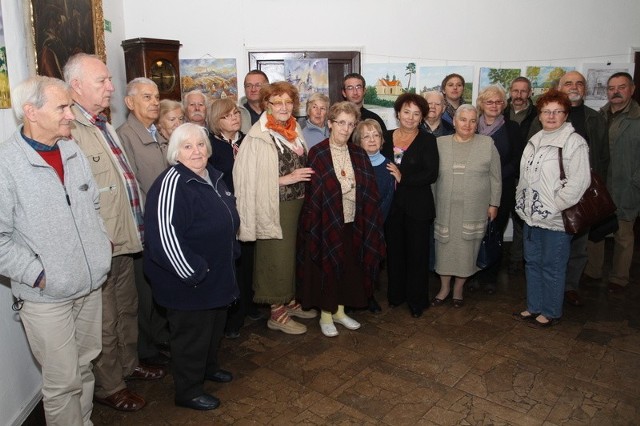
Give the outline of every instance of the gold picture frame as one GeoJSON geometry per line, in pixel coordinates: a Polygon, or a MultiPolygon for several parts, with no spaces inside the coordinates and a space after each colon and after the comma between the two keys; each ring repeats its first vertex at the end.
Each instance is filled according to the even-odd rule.
{"type": "Polygon", "coordinates": [[[102,0],[24,0],[28,26],[31,30],[31,42],[30,47],[34,50],[29,55],[30,68],[31,74],[49,75],[53,77],[62,78],[62,70],[69,57],[78,52],[83,52],[97,55],[106,63],[106,53],[104,31],[104,18],[102,6],[102,0]]]}

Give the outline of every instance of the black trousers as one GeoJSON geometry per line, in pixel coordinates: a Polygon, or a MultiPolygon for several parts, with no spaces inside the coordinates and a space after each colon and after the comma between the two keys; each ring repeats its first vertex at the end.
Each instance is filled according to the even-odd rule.
{"type": "Polygon", "coordinates": [[[172,353],[171,361],[175,388],[175,401],[187,401],[203,394],[205,375],[214,373],[220,368],[218,362],[218,352],[225,325],[227,313],[227,307],[214,309],[190,311],[167,309],[167,316],[171,333],[170,338],[172,353]]]}
{"type": "Polygon", "coordinates": [[[237,281],[240,293],[239,298],[236,303],[229,308],[226,329],[228,331],[237,331],[243,326],[245,317],[248,313],[255,312],[257,309],[253,300],[253,276],[255,252],[255,241],[240,243],[241,255],[236,263],[237,281]]]}
{"type": "Polygon", "coordinates": [[[169,329],[165,309],[156,304],[153,298],[151,287],[146,277],[143,272],[143,257],[141,253],[134,255],[134,265],[135,281],[138,294],[138,354],[140,359],[155,357],[159,353],[157,345],[168,342],[169,338],[169,329]]]}
{"type": "Polygon", "coordinates": [[[402,209],[392,208],[385,224],[385,236],[387,247],[387,260],[388,286],[387,297],[390,304],[398,305],[406,301],[410,307],[417,309],[425,309],[428,305],[428,288],[430,249],[429,236],[429,229],[432,219],[420,220],[408,216],[402,209]]]}

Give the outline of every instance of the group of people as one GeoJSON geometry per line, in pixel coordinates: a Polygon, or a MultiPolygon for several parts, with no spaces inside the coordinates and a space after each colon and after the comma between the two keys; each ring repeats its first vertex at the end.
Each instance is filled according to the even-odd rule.
{"type": "Polygon", "coordinates": [[[362,325],[350,316],[349,308],[383,309],[373,295],[385,260],[388,277],[387,300],[390,307],[406,304],[411,315],[418,319],[428,307],[464,307],[464,289],[495,292],[499,263],[481,272],[475,262],[489,220],[503,234],[510,216],[515,220],[511,271],[524,262],[527,285],[527,307],[515,317],[547,328],[561,319],[563,302],[582,305],[577,288],[582,275],[602,279],[603,243],[589,243],[587,234],[566,234],[560,212],[578,202],[590,182],[590,167],[606,178],[619,211],[609,291],[620,292],[628,284],[633,245],[633,224],[640,209],[639,161],[640,107],[632,98],[634,81],[627,73],[616,73],[608,80],[609,103],[598,113],[583,105],[586,81],[579,72],[569,72],[533,105],[531,85],[523,76],[512,81],[508,99],[503,88],[493,85],[480,91],[475,107],[463,101],[464,79],[455,73],[444,78],[441,92],[401,94],[393,105],[398,128],[388,131],[381,117],[364,107],[365,79],[357,72],[343,77],[342,100],[331,105],[328,97],[319,93],[308,98],[306,119],[296,120],[300,95],[288,82],[270,82],[261,70],[250,71],[244,79],[245,97],[238,103],[228,99],[210,101],[198,90],[184,94],[182,103],[161,99],[154,81],[138,77],[127,84],[125,102],[130,114],[116,131],[104,115],[114,90],[109,70],[97,56],[77,53],[64,66],[64,80],[33,76],[12,90],[14,110],[22,124],[0,150],[0,273],[11,278],[13,294],[34,356],[42,366],[44,406],[48,424],[89,424],[93,400],[122,411],[139,411],[146,400],[129,389],[126,381],[162,379],[170,361],[177,405],[199,410],[216,409],[221,401],[204,390],[204,381],[231,382],[234,376],[218,364],[221,337],[237,338],[246,318],[262,319],[258,305],[269,305],[267,328],[296,336],[308,330],[302,319],[318,318],[321,334],[335,338],[340,326],[353,331],[362,325]],[[440,276],[440,287],[435,297],[429,297],[430,268],[440,276]],[[567,176],[560,179],[560,160],[567,176]]]}

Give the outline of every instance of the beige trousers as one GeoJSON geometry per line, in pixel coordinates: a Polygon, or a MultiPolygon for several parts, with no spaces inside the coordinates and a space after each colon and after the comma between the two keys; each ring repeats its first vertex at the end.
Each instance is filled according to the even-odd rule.
{"type": "Polygon", "coordinates": [[[80,425],[92,425],[91,419],[94,384],[91,361],[97,357],[101,348],[102,301],[100,288],[83,297],[62,303],[40,303],[25,301],[20,314],[33,355],[41,366],[43,379],[42,394],[47,425],[73,426],[80,425]]]}

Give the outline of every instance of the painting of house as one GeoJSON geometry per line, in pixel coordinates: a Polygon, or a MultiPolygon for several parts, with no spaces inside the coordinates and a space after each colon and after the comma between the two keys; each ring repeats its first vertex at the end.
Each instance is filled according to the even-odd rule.
{"type": "Polygon", "coordinates": [[[401,81],[396,79],[392,80],[386,78],[382,78],[377,80],[375,87],[378,98],[384,99],[393,100],[403,93],[403,90],[401,81]]]}
{"type": "Polygon", "coordinates": [[[574,70],[576,67],[546,66],[528,66],[526,70],[526,76],[531,82],[533,93],[533,98],[536,99],[551,88],[556,87],[559,80],[566,72],[574,70]]]}

